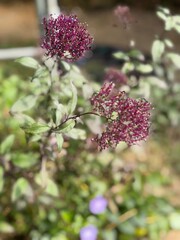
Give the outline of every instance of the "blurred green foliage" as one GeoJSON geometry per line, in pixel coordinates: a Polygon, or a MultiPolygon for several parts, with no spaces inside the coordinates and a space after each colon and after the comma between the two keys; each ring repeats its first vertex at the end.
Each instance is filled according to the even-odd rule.
{"type": "MultiPolygon", "coordinates": [[[[0,239],[64,240],[79,239],[79,230],[87,224],[95,224],[99,230],[98,240],[158,240],[162,237],[171,229],[180,229],[180,210],[172,206],[169,201],[155,193],[154,188],[158,191],[163,187],[167,189],[172,181],[160,171],[151,169],[145,161],[133,167],[125,162],[122,156],[130,151],[121,143],[115,152],[107,151],[98,153],[90,142],[92,133],[88,128],[88,121],[84,120],[87,132],[87,141],[85,141],[84,133],[70,124],[63,128],[59,129],[60,134],[46,140],[48,144],[44,150],[38,144],[47,127],[46,121],[50,121],[50,114],[58,126],[61,116],[57,114],[66,110],[72,112],[76,109],[89,109],[88,97],[91,92],[91,88],[95,90],[100,86],[96,83],[88,83],[78,68],[64,63],[65,68],[69,75],[56,82],[53,95],[56,99],[61,97],[68,108],[63,110],[62,105],[55,103],[52,110],[47,108],[50,101],[48,97],[50,84],[47,80],[49,77],[47,69],[44,65],[39,65],[36,60],[27,58],[18,60],[22,64],[33,69],[25,68],[14,72],[5,65],[0,71],[0,133],[0,164],[0,239]],[[108,208],[106,212],[98,216],[92,215],[89,210],[89,200],[98,195],[104,195],[108,200],[108,208]],[[57,84],[65,85],[69,78],[75,80],[68,88],[62,87],[60,92],[57,84]],[[27,137],[19,127],[20,120],[27,137]],[[27,79],[30,74],[35,74],[33,78],[27,79]],[[15,119],[10,114],[19,114],[15,119]],[[41,160],[46,156],[46,162],[41,160]],[[38,93],[38,99],[34,98],[38,93]],[[40,98],[45,95],[46,99],[40,98]],[[28,126],[23,124],[29,122],[28,126]],[[29,115],[25,115],[26,110],[29,115]],[[39,122],[43,118],[44,122],[39,122]],[[34,108],[35,103],[38,107],[34,108]]],[[[175,73],[179,67],[177,59],[179,55],[165,50],[165,40],[158,39],[153,44],[152,50],[153,62],[142,62],[143,54],[138,51],[131,51],[127,54],[117,52],[114,57],[126,60],[121,70],[128,75],[132,70],[140,73],[139,78],[135,80],[136,85],[131,88],[133,96],[140,97],[144,95],[152,101],[155,107],[155,111],[153,119],[156,129],[161,129],[179,126],[179,83],[174,81],[175,73]],[[163,81],[168,71],[170,77],[163,81]]],[[[97,127],[95,118],[91,118],[89,124],[97,127]]],[[[130,83],[135,78],[131,74],[130,83]]],[[[165,10],[161,10],[162,15],[165,10]]],[[[148,158],[153,161],[152,157],[148,158]]]]}

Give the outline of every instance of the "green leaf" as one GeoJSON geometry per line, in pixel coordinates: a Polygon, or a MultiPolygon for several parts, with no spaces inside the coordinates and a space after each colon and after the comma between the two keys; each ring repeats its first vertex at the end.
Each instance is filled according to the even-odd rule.
{"type": "Polygon", "coordinates": [[[69,120],[65,123],[57,130],[54,132],[59,133],[67,133],[73,129],[75,125],[75,120],[71,119],[69,120]]]}
{"type": "Polygon", "coordinates": [[[21,113],[16,113],[12,116],[16,119],[17,119],[21,127],[22,126],[27,125],[25,126],[30,125],[36,122],[35,121],[35,120],[29,116],[25,114],[21,113]]]}
{"type": "Polygon", "coordinates": [[[11,194],[12,201],[15,201],[19,199],[20,197],[29,195],[29,191],[30,192],[32,191],[31,187],[29,183],[26,179],[22,177],[23,178],[20,178],[14,183],[12,191],[12,196],[11,194]]]}
{"type": "Polygon", "coordinates": [[[2,221],[0,221],[0,233],[8,234],[9,233],[13,233],[15,230],[13,226],[6,222],[2,221]]]}
{"type": "Polygon", "coordinates": [[[120,51],[113,54],[113,56],[117,59],[126,60],[124,61],[129,61],[129,58],[126,53],[120,51]]]}
{"type": "Polygon", "coordinates": [[[142,73],[149,73],[153,71],[153,69],[151,65],[149,64],[140,64],[136,67],[136,71],[137,70],[142,73]]]}
{"type": "Polygon", "coordinates": [[[62,135],[63,134],[56,134],[56,139],[59,152],[60,151],[61,151],[63,145],[64,139],[62,135]]]}
{"type": "Polygon", "coordinates": [[[172,41],[168,39],[165,39],[164,42],[167,47],[172,48],[173,48],[174,45],[172,41]]]}
{"type": "Polygon", "coordinates": [[[33,58],[29,57],[22,57],[20,58],[15,60],[15,62],[21,63],[20,64],[30,68],[36,69],[40,66],[38,62],[38,61],[33,58]]]}
{"type": "Polygon", "coordinates": [[[1,155],[8,153],[10,150],[14,142],[15,136],[13,135],[9,135],[9,136],[5,138],[5,140],[1,143],[0,148],[0,154],[3,154],[1,155]]]}
{"type": "Polygon", "coordinates": [[[165,46],[164,42],[163,42],[159,40],[155,40],[153,43],[151,51],[153,60],[155,62],[159,62],[163,53],[164,53],[165,47],[165,46]]]}
{"type": "Polygon", "coordinates": [[[180,230],[180,213],[175,212],[171,214],[169,218],[171,228],[175,230],[180,230]]]}
{"type": "Polygon", "coordinates": [[[15,103],[12,107],[10,111],[13,114],[19,112],[27,111],[28,110],[35,106],[37,100],[37,96],[31,95],[28,96],[20,98],[16,103],[15,101],[15,103]]]}
{"type": "Polygon", "coordinates": [[[126,62],[123,66],[122,71],[123,73],[127,73],[133,71],[135,67],[133,63],[129,62],[126,62]]]}
{"type": "Polygon", "coordinates": [[[22,128],[26,133],[33,134],[39,134],[44,133],[50,130],[50,126],[46,125],[48,124],[36,123],[32,123],[34,124],[22,126],[22,128]]]}
{"type": "Polygon", "coordinates": [[[69,100],[68,109],[69,114],[72,114],[74,111],[76,107],[77,103],[77,90],[72,81],[70,81],[70,84],[72,92],[72,97],[70,101],[69,100]]]}
{"type": "Polygon", "coordinates": [[[53,180],[49,179],[48,180],[47,185],[45,189],[45,192],[50,195],[56,197],[60,196],[59,195],[59,191],[58,188],[56,184],[53,180]]]}
{"type": "Polygon", "coordinates": [[[38,154],[28,153],[29,154],[21,153],[15,153],[17,154],[13,154],[12,157],[12,161],[15,166],[22,168],[27,168],[31,167],[37,163],[39,155],[38,157],[38,154]]]}
{"type": "Polygon", "coordinates": [[[157,11],[157,16],[163,20],[166,21],[167,17],[163,12],[157,11]]]}
{"type": "Polygon", "coordinates": [[[170,59],[175,66],[179,69],[180,67],[180,54],[173,53],[169,53],[165,56],[170,59]]]}
{"type": "Polygon", "coordinates": [[[70,132],[66,134],[67,136],[74,139],[78,139],[85,140],[86,138],[86,131],[82,129],[74,128],[70,131],[70,132]]]}
{"type": "Polygon", "coordinates": [[[4,169],[0,166],[0,194],[2,192],[4,184],[4,175],[3,177],[4,173],[4,169]]]}

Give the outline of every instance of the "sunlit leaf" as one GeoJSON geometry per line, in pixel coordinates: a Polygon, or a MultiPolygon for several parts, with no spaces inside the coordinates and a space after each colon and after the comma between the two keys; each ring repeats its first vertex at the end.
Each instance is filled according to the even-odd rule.
{"type": "Polygon", "coordinates": [[[6,137],[4,141],[0,144],[0,154],[4,154],[10,151],[11,148],[14,142],[15,136],[14,135],[10,135],[6,137]]]}
{"type": "Polygon", "coordinates": [[[9,234],[14,232],[15,230],[13,226],[8,223],[4,221],[0,221],[0,233],[8,234],[9,232],[9,234]]]}
{"type": "Polygon", "coordinates": [[[172,229],[176,230],[180,230],[180,213],[176,212],[175,212],[171,214],[170,215],[169,219],[170,221],[170,225],[172,229]]]}
{"type": "Polygon", "coordinates": [[[22,57],[15,60],[15,61],[25,66],[30,68],[37,69],[39,65],[38,61],[31,57],[22,57]]]}
{"type": "Polygon", "coordinates": [[[56,134],[56,139],[59,152],[60,151],[61,151],[63,145],[64,139],[62,135],[63,134],[56,134]]]}
{"type": "Polygon", "coordinates": [[[12,201],[15,201],[19,199],[20,197],[29,195],[29,191],[30,192],[32,191],[31,187],[29,183],[26,179],[22,177],[23,178],[20,178],[14,183],[12,191],[12,196],[11,194],[12,201]]]}
{"type": "Polygon", "coordinates": [[[165,46],[164,42],[163,42],[159,40],[155,40],[153,43],[151,51],[153,60],[155,62],[159,62],[163,53],[164,53],[165,47],[165,46]]]}
{"type": "Polygon", "coordinates": [[[37,96],[31,95],[28,96],[20,98],[17,102],[15,102],[10,111],[13,114],[19,112],[27,111],[28,110],[35,106],[37,100],[37,96]]]}
{"type": "Polygon", "coordinates": [[[4,171],[3,167],[0,166],[0,194],[2,192],[4,184],[4,171]]]}
{"type": "Polygon", "coordinates": [[[77,103],[77,90],[72,81],[70,81],[71,88],[72,94],[71,100],[69,102],[68,106],[68,110],[69,114],[72,114],[74,111],[76,107],[77,103]]]}
{"type": "Polygon", "coordinates": [[[48,124],[38,123],[33,123],[33,124],[25,126],[22,126],[22,128],[26,133],[33,134],[39,134],[44,133],[50,130],[50,126],[46,125],[48,124]]]}
{"type": "Polygon", "coordinates": [[[129,60],[129,58],[126,53],[119,51],[113,54],[113,56],[117,59],[119,59],[127,61],[129,60]]]}
{"type": "Polygon", "coordinates": [[[180,54],[173,53],[169,53],[165,56],[170,59],[174,65],[178,68],[180,68],[180,54]]]}
{"type": "Polygon", "coordinates": [[[136,71],[137,70],[142,73],[149,73],[153,71],[153,69],[151,65],[149,64],[140,64],[136,67],[136,71]]]}
{"type": "Polygon", "coordinates": [[[56,130],[54,131],[57,133],[67,133],[73,129],[75,125],[75,120],[71,119],[69,120],[61,126],[56,130]]]}
{"type": "Polygon", "coordinates": [[[70,132],[66,134],[68,137],[75,139],[79,139],[83,140],[86,139],[86,131],[82,129],[74,128],[70,131],[70,132]]]}
{"type": "Polygon", "coordinates": [[[38,157],[38,154],[28,153],[29,154],[21,153],[15,153],[14,155],[13,153],[12,160],[13,164],[18,167],[23,168],[27,168],[31,167],[37,163],[39,155],[38,157]]]}

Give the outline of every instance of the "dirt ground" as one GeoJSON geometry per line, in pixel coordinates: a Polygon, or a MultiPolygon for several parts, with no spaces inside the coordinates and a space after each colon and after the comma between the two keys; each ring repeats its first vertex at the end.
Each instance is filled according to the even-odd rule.
{"type": "MultiPolygon", "coordinates": [[[[162,22],[156,17],[154,13],[150,12],[144,12],[141,10],[132,10],[132,14],[134,18],[134,22],[130,25],[128,29],[125,29],[120,25],[115,26],[115,18],[114,20],[112,9],[101,11],[88,12],[86,13],[79,9],[76,10],[77,15],[84,21],[88,23],[89,28],[90,32],[94,35],[95,41],[98,44],[113,46],[121,48],[128,48],[132,40],[136,42],[136,47],[143,51],[148,52],[150,48],[152,42],[154,38],[157,33],[161,33],[162,29],[162,22]]],[[[0,4],[0,49],[4,46],[10,46],[12,47],[17,45],[24,45],[24,43],[29,44],[38,45],[39,39],[39,35],[38,22],[36,14],[36,10],[35,5],[29,3],[27,4],[22,4],[10,5],[8,6],[0,4]]],[[[180,240],[180,231],[171,231],[168,235],[164,240],[180,240]]],[[[176,33],[172,33],[170,36],[176,46],[178,52],[180,52],[180,44],[179,37],[176,33]]]]}

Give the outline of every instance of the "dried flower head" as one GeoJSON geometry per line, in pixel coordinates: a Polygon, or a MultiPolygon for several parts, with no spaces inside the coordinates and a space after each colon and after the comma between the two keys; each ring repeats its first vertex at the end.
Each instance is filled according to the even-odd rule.
{"type": "Polygon", "coordinates": [[[117,94],[117,91],[113,91],[114,87],[114,83],[105,83],[98,93],[94,94],[91,99],[91,103],[93,107],[93,110],[101,116],[106,118],[107,122],[104,132],[100,135],[98,135],[93,139],[98,145],[101,151],[102,150],[109,147],[116,147],[119,142],[122,141],[126,142],[129,146],[137,143],[142,140],[146,140],[146,139],[149,134],[150,122],[150,112],[152,108],[150,103],[143,99],[138,99],[138,100],[128,97],[125,92],[119,91],[117,94]]]}
{"type": "Polygon", "coordinates": [[[120,5],[116,7],[114,11],[115,16],[117,17],[119,21],[123,26],[125,28],[127,28],[129,25],[130,24],[134,21],[133,20],[130,10],[128,6],[122,6],[120,5]]]}
{"type": "Polygon", "coordinates": [[[117,86],[115,87],[120,87],[120,86],[128,84],[127,83],[127,78],[124,73],[123,73],[119,70],[115,68],[109,68],[106,72],[104,78],[104,82],[110,82],[108,83],[112,82],[117,86]]]}
{"type": "Polygon", "coordinates": [[[43,21],[44,28],[45,32],[44,37],[43,36],[41,47],[45,49],[46,51],[46,55],[51,57],[56,56],[69,62],[72,62],[77,60],[83,56],[85,52],[85,51],[89,50],[93,41],[93,39],[88,32],[85,24],[82,23],[81,24],[76,15],[66,15],[62,14],[57,17],[53,17],[51,14],[49,18],[44,18],[43,21]]]}

